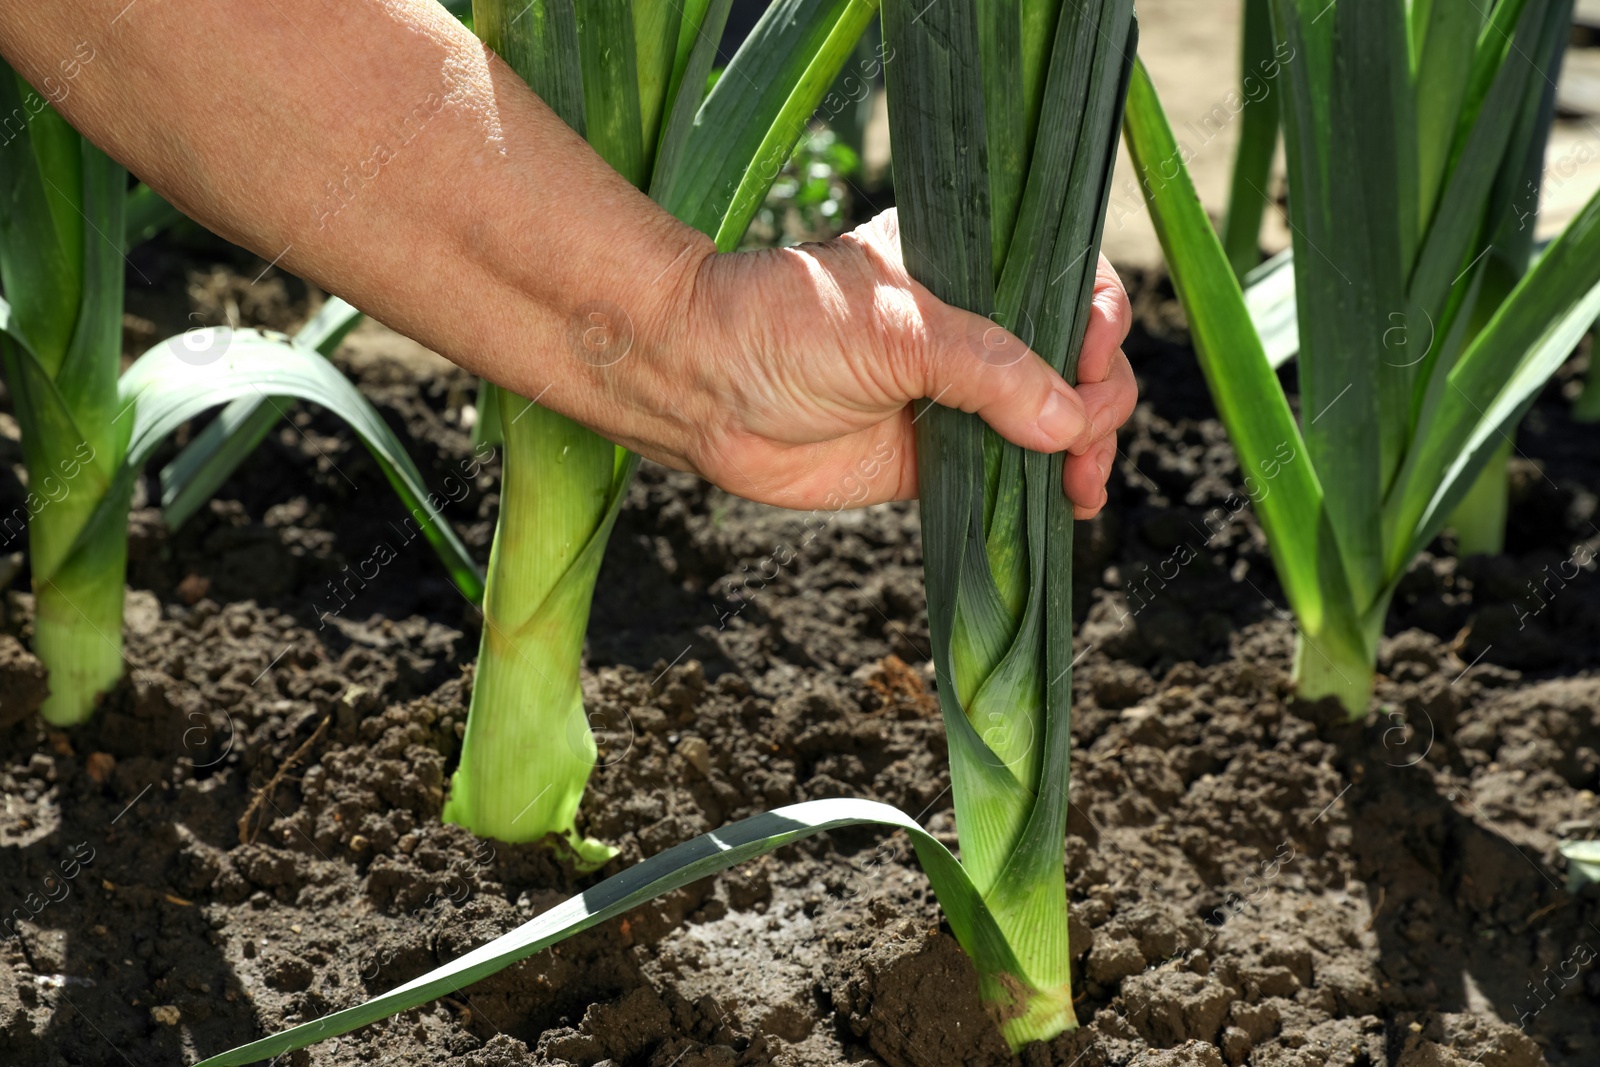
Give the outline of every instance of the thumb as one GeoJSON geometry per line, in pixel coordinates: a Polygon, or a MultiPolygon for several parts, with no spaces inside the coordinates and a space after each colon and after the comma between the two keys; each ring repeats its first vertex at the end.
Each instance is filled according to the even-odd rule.
{"type": "Polygon", "coordinates": [[[918,395],[964,411],[976,413],[1002,437],[1022,447],[1041,452],[1082,451],[1091,445],[1091,423],[1083,400],[1054,369],[1012,333],[988,319],[945,304],[931,319],[915,374],[918,395]]]}

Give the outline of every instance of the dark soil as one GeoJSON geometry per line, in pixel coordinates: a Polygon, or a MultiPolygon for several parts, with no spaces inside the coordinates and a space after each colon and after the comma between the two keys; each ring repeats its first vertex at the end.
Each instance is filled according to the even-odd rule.
{"type": "MultiPolygon", "coordinates": [[[[1132,277],[1141,322],[1129,346],[1147,395],[1127,431],[1106,517],[1079,527],[1080,651],[1068,863],[1081,1030],[1022,1054],[1029,1067],[1584,1065],[1600,1064],[1600,897],[1566,893],[1559,840],[1600,836],[1600,586],[1593,563],[1600,438],[1566,419],[1562,381],[1550,385],[1521,434],[1509,556],[1457,562],[1444,542],[1414,567],[1395,608],[1373,715],[1347,726],[1333,707],[1292,703],[1284,687],[1293,635],[1267,554],[1164,282],[1132,277]]],[[[382,991],[521,923],[588,884],[542,846],[482,842],[438,819],[472,684],[478,621],[424,544],[397,535],[403,511],[354,437],[326,415],[297,408],[208,508],[175,533],[142,501],[133,518],[126,678],[86,728],[47,732],[33,715],[44,679],[30,654],[26,572],[14,572],[0,644],[0,906],[33,915],[0,949],[0,1063],[179,1065],[382,991]],[[335,617],[328,585],[385,543],[398,557],[335,617]]],[[[942,731],[930,693],[915,507],[801,516],[753,505],[647,464],[614,536],[591,621],[586,697],[602,728],[602,760],[584,805],[585,831],[623,848],[608,872],[733,819],[804,798],[862,795],[897,805],[955,843],[942,731]]],[[[1008,1057],[904,838],[858,830],[819,837],[669,895],[437,1003],[283,1059],[282,1063],[669,1067],[1004,1064],[1008,1057]]],[[[485,553],[495,509],[496,465],[466,479],[468,378],[367,329],[339,357],[399,431],[470,544],[485,553]]],[[[185,251],[159,246],[135,260],[155,287],[188,299],[130,296],[131,349],[199,320],[293,325],[317,297],[245,259],[199,274],[185,251]]],[[[3,424],[0,509],[22,500],[14,423],[3,424]]]]}

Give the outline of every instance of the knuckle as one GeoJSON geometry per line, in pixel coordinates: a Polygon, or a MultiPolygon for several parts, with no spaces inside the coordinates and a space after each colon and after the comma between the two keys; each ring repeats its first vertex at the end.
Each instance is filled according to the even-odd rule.
{"type": "Polygon", "coordinates": [[[873,311],[876,358],[887,370],[899,393],[909,397],[924,395],[929,389],[938,390],[934,380],[941,376],[949,377],[954,368],[941,367],[939,338],[947,336],[951,328],[943,314],[920,307],[913,294],[903,289],[882,285],[874,295],[873,311]]]}
{"type": "Polygon", "coordinates": [[[1130,298],[1115,268],[1102,256],[1095,284],[1094,301],[1110,325],[1116,328],[1119,340],[1125,340],[1131,331],[1133,318],[1130,298]]]}
{"type": "Polygon", "coordinates": [[[1137,406],[1139,394],[1137,381],[1125,356],[1121,360],[1117,375],[1118,395],[1117,410],[1119,414],[1118,425],[1125,423],[1131,416],[1137,406]]]}
{"type": "Polygon", "coordinates": [[[1042,394],[1050,387],[1038,372],[1037,357],[1001,367],[984,367],[981,372],[986,380],[977,398],[979,411],[1002,410],[1009,412],[1022,412],[1030,410],[1030,402],[1038,398],[1038,407],[1043,404],[1042,394]]]}

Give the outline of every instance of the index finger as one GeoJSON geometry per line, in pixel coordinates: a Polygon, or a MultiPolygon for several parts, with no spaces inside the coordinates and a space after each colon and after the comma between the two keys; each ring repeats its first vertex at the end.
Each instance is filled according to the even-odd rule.
{"type": "Polygon", "coordinates": [[[1085,340],[1078,364],[1078,381],[1084,383],[1098,383],[1106,380],[1112,368],[1114,356],[1131,331],[1133,316],[1129,299],[1118,274],[1103,254],[1098,265],[1085,340]]]}

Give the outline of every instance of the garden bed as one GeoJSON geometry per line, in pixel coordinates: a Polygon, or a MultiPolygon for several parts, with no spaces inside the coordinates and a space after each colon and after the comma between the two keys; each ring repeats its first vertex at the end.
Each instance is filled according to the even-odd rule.
{"type": "MultiPolygon", "coordinates": [[[[1405,579],[1379,666],[1382,713],[1348,726],[1333,705],[1293,705],[1285,687],[1293,634],[1258,526],[1163,280],[1130,277],[1140,323],[1128,345],[1146,397],[1126,431],[1106,514],[1078,529],[1079,644],[1068,870],[1081,1030],[1025,1052],[1027,1065],[1576,1065],[1600,1062],[1600,897],[1566,895],[1559,839],[1600,836],[1600,599],[1594,573],[1598,435],[1566,420],[1563,377],[1550,384],[1520,434],[1507,557],[1456,562],[1441,545],[1405,579]]],[[[87,728],[55,734],[30,714],[41,692],[23,577],[13,574],[0,646],[0,905],[44,907],[0,951],[0,1063],[173,1065],[391,988],[591,885],[537,845],[486,844],[437,818],[466,712],[478,624],[356,441],[332,419],[298,410],[189,525],[172,534],[148,505],[133,513],[126,679],[87,728]]],[[[859,795],[898,805],[955,844],[942,730],[932,696],[915,505],[801,516],[756,506],[647,463],[613,535],[591,622],[585,693],[602,747],[579,827],[623,848],[608,872],[736,818],[801,799],[859,795]]],[[[287,1057],[284,1062],[655,1067],[1003,1064],[1008,1057],[904,838],[863,830],[828,834],[684,889],[428,1007],[287,1057]]],[[[339,358],[402,436],[480,559],[492,533],[496,463],[477,465],[462,416],[473,382],[390,335],[364,328],[339,358]]],[[[189,300],[130,300],[132,343],[183,329],[188,314],[291,327],[309,306],[295,284],[231,267],[197,276],[184,256],[164,246],[140,253],[142,271],[189,300]]],[[[14,425],[1,437],[0,514],[22,503],[14,425]]]]}

